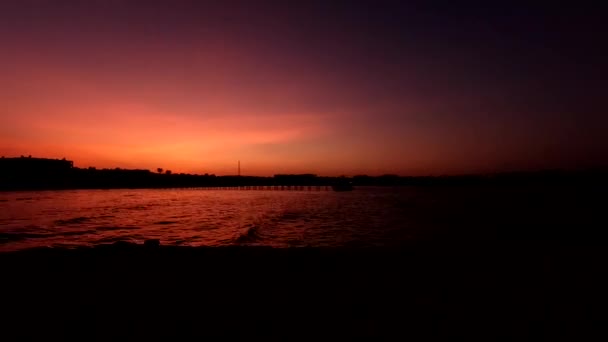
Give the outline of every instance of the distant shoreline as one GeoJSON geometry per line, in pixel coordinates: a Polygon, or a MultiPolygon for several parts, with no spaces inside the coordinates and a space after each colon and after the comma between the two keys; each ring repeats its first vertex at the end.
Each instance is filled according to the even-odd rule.
{"type": "Polygon", "coordinates": [[[465,186],[488,185],[507,186],[544,184],[559,185],[594,185],[605,184],[608,177],[608,169],[600,168],[580,171],[550,170],[531,172],[516,172],[475,175],[427,176],[402,176],[390,174],[378,176],[358,175],[350,177],[329,177],[312,174],[278,174],[271,177],[265,177],[238,175],[217,176],[213,174],[200,175],[176,173],[159,168],[156,173],[146,170],[80,168],[74,167],[72,161],[67,160],[23,157],[19,158],[0,158],[0,191],[35,190],[115,189],[201,188],[255,187],[327,187],[338,183],[349,182],[355,187],[362,186],[425,186],[448,185],[465,186]]]}
{"type": "Polygon", "coordinates": [[[153,174],[133,175],[131,170],[119,170],[97,171],[93,174],[84,169],[73,169],[63,174],[46,176],[22,174],[8,176],[0,174],[0,192],[13,191],[76,190],[145,189],[202,188],[214,189],[269,190],[328,190],[334,184],[347,181],[355,187],[394,187],[417,186],[423,187],[446,186],[504,186],[508,187],[529,186],[604,186],[608,184],[608,172],[541,172],[486,175],[413,177],[405,176],[382,176],[326,177],[290,175],[270,177],[236,176],[163,175],[153,174]]]}

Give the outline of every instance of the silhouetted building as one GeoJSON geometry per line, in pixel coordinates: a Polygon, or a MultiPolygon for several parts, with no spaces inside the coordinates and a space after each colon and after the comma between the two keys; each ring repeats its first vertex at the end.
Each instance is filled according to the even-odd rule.
{"type": "Polygon", "coordinates": [[[0,158],[0,172],[5,173],[59,173],[66,172],[73,168],[73,162],[65,159],[53,159],[25,157],[24,156],[16,158],[0,158]]]}

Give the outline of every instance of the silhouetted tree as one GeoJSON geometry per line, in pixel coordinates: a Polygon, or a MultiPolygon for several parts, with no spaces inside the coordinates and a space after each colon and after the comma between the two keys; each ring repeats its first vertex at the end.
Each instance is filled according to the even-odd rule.
{"type": "Polygon", "coordinates": [[[166,170],[165,173],[167,175],[171,175],[172,173],[172,171],[170,170],[166,170]]]}
{"type": "Polygon", "coordinates": [[[163,168],[157,168],[157,172],[160,174],[164,173],[163,172],[163,168]]]}

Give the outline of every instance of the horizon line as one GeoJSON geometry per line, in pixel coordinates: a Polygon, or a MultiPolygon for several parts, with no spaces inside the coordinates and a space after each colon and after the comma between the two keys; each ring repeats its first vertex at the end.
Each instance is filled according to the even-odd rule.
{"type": "MultiPolygon", "coordinates": [[[[390,172],[378,174],[358,173],[351,174],[345,173],[336,176],[324,175],[313,172],[285,173],[274,173],[271,175],[244,175],[241,173],[240,160],[238,160],[238,169],[237,174],[219,174],[206,172],[202,173],[170,172],[174,175],[189,175],[204,176],[204,175],[224,177],[273,177],[279,175],[313,175],[317,177],[356,177],[360,176],[375,177],[389,176],[406,177],[452,177],[475,176],[487,176],[503,174],[524,173],[561,172],[571,173],[591,171],[601,171],[608,172],[608,165],[599,165],[583,168],[565,168],[561,167],[529,170],[522,169],[512,170],[478,172],[458,173],[428,173],[424,175],[405,175],[401,173],[390,173],[390,172]]],[[[153,169],[145,168],[104,167],[100,168],[95,166],[82,167],[74,166],[74,161],[66,158],[51,158],[20,155],[15,157],[7,156],[0,156],[0,159],[33,159],[46,160],[65,161],[72,162],[72,168],[82,169],[109,170],[134,170],[147,171],[151,173],[155,173],[153,169]]],[[[157,168],[165,172],[172,170],[164,168],[157,168]]]]}

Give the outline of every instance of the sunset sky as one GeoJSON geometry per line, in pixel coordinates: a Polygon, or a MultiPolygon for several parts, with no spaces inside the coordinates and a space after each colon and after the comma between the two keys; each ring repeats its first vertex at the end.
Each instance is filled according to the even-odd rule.
{"type": "Polygon", "coordinates": [[[68,158],[80,167],[165,168],[177,172],[233,174],[240,159],[244,174],[315,173],[323,175],[396,173],[406,175],[446,174],[555,168],[579,168],[604,165],[608,151],[607,89],[608,29],[598,4],[571,8],[501,5],[488,1],[486,7],[465,2],[437,2],[369,1],[27,1],[0,1],[0,155],[68,158]]]}

